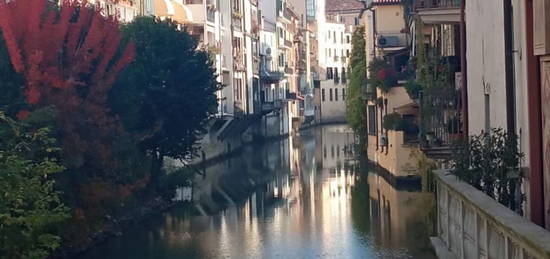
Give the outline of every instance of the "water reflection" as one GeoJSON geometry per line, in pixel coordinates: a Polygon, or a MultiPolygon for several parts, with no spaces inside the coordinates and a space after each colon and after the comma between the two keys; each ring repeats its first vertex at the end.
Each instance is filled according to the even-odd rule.
{"type": "Polygon", "coordinates": [[[183,208],[176,209],[155,218],[133,229],[121,238],[114,239],[82,256],[82,258],[432,258],[428,237],[431,229],[430,216],[433,199],[432,194],[396,190],[382,178],[368,170],[366,164],[354,161],[351,150],[354,144],[353,134],[344,126],[326,126],[303,133],[301,137],[244,149],[240,156],[206,169],[206,177],[197,183],[194,198],[210,216],[193,216],[183,208]]]}

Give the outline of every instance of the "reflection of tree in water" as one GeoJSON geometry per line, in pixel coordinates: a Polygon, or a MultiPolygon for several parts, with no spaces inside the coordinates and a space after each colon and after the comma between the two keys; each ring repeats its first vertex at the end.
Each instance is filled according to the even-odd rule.
{"type": "Polygon", "coordinates": [[[354,228],[360,235],[363,241],[367,240],[370,232],[371,220],[369,212],[370,210],[369,183],[368,185],[368,162],[364,159],[359,159],[355,165],[351,165],[347,162],[344,166],[350,168],[348,169],[355,173],[355,183],[351,190],[351,204],[352,220],[354,228]]]}

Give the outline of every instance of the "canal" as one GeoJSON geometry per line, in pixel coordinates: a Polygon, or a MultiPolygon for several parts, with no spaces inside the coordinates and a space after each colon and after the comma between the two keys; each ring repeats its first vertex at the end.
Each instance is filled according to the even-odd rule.
{"type": "Polygon", "coordinates": [[[197,206],[176,208],[141,223],[120,237],[114,238],[84,254],[79,258],[318,258],[435,258],[428,238],[433,234],[434,195],[416,187],[397,189],[389,183],[383,175],[364,162],[355,160],[353,135],[347,127],[331,125],[307,130],[297,137],[245,148],[240,155],[204,169],[206,176],[198,176],[192,196],[197,206]]]}

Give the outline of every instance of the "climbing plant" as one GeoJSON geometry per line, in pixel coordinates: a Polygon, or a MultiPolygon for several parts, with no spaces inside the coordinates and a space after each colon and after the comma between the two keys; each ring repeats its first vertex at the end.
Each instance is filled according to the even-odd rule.
{"type": "Polygon", "coordinates": [[[364,27],[360,26],[356,28],[352,38],[352,50],[349,71],[350,71],[348,89],[348,95],[346,100],[347,110],[347,120],[349,124],[355,132],[360,138],[361,143],[366,143],[366,110],[365,103],[363,99],[363,93],[367,86],[367,71],[365,47],[365,39],[364,37],[365,31],[364,27]]]}

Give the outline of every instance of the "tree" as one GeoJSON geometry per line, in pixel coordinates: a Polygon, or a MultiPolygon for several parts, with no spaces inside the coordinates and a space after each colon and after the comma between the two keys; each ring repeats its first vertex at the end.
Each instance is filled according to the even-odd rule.
{"type": "Polygon", "coordinates": [[[1,80],[0,89],[1,94],[0,97],[0,110],[3,110],[8,116],[15,116],[19,113],[21,117],[23,117],[26,106],[24,95],[24,81],[21,75],[15,72],[11,63],[5,42],[3,38],[1,30],[0,31],[0,76],[1,80]]]}
{"type": "Polygon", "coordinates": [[[152,180],[156,181],[160,172],[164,158],[168,157],[185,160],[191,158],[197,152],[197,142],[205,132],[206,122],[216,110],[217,103],[215,93],[219,88],[214,69],[206,51],[197,50],[197,41],[186,32],[178,29],[178,25],[168,20],[163,21],[150,17],[138,17],[131,23],[122,28],[124,41],[134,41],[136,48],[136,55],[135,60],[119,77],[110,97],[113,109],[122,119],[125,129],[134,135],[138,141],[141,148],[149,153],[153,159],[152,180]]]}
{"type": "Polygon", "coordinates": [[[107,103],[107,97],[119,71],[129,64],[133,58],[133,45],[129,43],[127,48],[119,52],[119,46],[121,39],[118,22],[113,18],[106,18],[101,15],[100,11],[87,4],[81,4],[71,0],[65,0],[60,7],[53,6],[50,0],[19,0],[7,2],[0,0],[0,25],[14,70],[25,78],[25,99],[32,109],[54,105],[58,111],[57,115],[65,161],[71,168],[84,168],[90,171],[106,174],[109,168],[113,170],[116,164],[111,154],[112,144],[120,131],[119,123],[110,113],[107,103]]]}
{"type": "Polygon", "coordinates": [[[348,98],[346,99],[347,105],[347,120],[349,124],[360,137],[361,146],[365,146],[366,142],[366,107],[363,98],[363,92],[367,85],[367,70],[365,46],[366,42],[364,36],[365,31],[364,27],[360,26],[356,28],[352,37],[352,50],[350,64],[350,69],[351,73],[348,88],[348,98]]]}
{"type": "Polygon", "coordinates": [[[51,128],[36,127],[33,123],[45,117],[43,113],[37,113],[35,117],[31,114],[28,119],[18,122],[8,117],[0,110],[0,249],[0,254],[4,258],[44,258],[60,245],[60,238],[54,232],[55,226],[68,217],[68,210],[60,201],[59,193],[54,190],[53,174],[60,172],[64,169],[55,158],[56,154],[59,150],[56,146],[56,141],[51,136],[51,128]]]}

